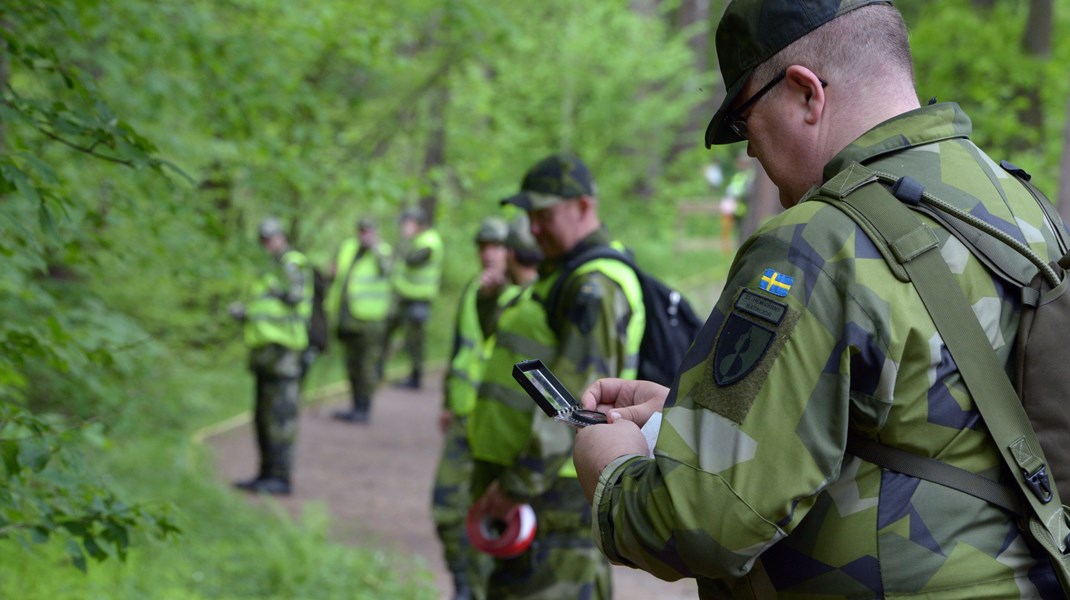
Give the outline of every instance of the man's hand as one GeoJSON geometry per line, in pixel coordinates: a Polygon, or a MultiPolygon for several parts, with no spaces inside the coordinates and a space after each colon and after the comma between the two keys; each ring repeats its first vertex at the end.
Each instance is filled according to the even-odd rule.
{"type": "Polygon", "coordinates": [[[574,462],[580,483],[588,502],[592,501],[600,474],[607,465],[618,457],[632,454],[646,456],[648,451],[647,443],[639,428],[634,422],[621,418],[610,424],[588,426],[577,431],[574,450],[574,462]]]}
{"type": "Polygon", "coordinates": [[[641,428],[653,414],[662,410],[669,389],[653,382],[607,378],[596,381],[584,391],[580,401],[584,409],[600,411],[608,415],[609,424],[621,419],[633,422],[641,428]]]}
{"type": "Polygon", "coordinates": [[[482,496],[475,501],[474,506],[478,514],[482,514],[502,521],[506,521],[511,510],[521,503],[512,500],[500,487],[498,481],[493,481],[489,486],[482,496]]]}
{"type": "Polygon", "coordinates": [[[493,296],[498,294],[506,283],[506,273],[501,269],[484,269],[479,275],[480,285],[479,294],[485,296],[493,296]]]}

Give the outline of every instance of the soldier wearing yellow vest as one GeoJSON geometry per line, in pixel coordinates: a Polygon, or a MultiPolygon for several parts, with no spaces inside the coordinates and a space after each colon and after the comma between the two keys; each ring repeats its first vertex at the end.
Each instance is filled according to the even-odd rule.
{"type": "Polygon", "coordinates": [[[299,385],[303,370],[302,355],[308,347],[308,327],[312,311],[313,280],[310,263],[304,255],[290,248],[280,220],[268,217],[259,226],[260,243],[271,257],[252,286],[247,304],[234,303],[229,309],[232,316],[244,323],[244,340],[250,351],[249,365],[256,378],[255,421],[256,436],[260,459],[260,469],[257,477],[234,484],[239,488],[254,492],[287,495],[291,490],[291,474],[300,395],[299,385]]]}
{"type": "Polygon", "coordinates": [[[333,267],[334,282],[329,301],[333,313],[337,315],[337,337],[344,347],[347,373],[351,389],[351,409],[334,412],[334,418],[352,423],[365,424],[369,421],[372,399],[380,380],[378,366],[381,358],[391,301],[389,274],[391,248],[379,240],[377,226],[371,218],[363,217],[357,223],[357,236],[345,240],[340,246],[333,267]]]}
{"type": "MultiPolygon", "coordinates": [[[[475,513],[504,519],[517,504],[528,503],[534,509],[538,523],[534,544],[518,557],[495,560],[495,569],[488,582],[488,598],[574,597],[611,598],[611,569],[590,538],[590,514],[572,462],[575,431],[544,416],[511,377],[512,363],[535,357],[547,363],[565,386],[577,393],[608,371],[619,377],[634,377],[645,316],[636,273],[618,260],[591,260],[570,275],[555,306],[544,305],[564,263],[591,248],[612,243],[608,231],[600,224],[596,187],[585,164],[573,155],[552,155],[533,166],[524,176],[520,193],[504,201],[528,212],[530,233],[547,259],[539,266],[538,277],[500,317],[494,353],[488,361],[476,408],[470,419],[470,441],[476,464],[473,487],[475,513]]],[[[509,265],[513,270],[515,253],[511,253],[509,265]]]]}
{"type": "Polygon", "coordinates": [[[403,327],[405,331],[404,349],[411,361],[411,375],[399,385],[412,389],[419,389],[423,370],[426,321],[430,316],[432,301],[439,293],[444,251],[442,240],[438,232],[430,227],[430,217],[420,208],[410,208],[403,212],[400,223],[402,240],[398,256],[399,260],[392,272],[391,279],[396,299],[395,310],[390,319],[386,336],[384,360],[388,358],[390,341],[397,328],[403,327]]]}
{"type": "Polygon", "coordinates": [[[506,273],[506,250],[504,245],[508,227],[505,221],[494,216],[482,219],[475,237],[481,269],[464,288],[457,310],[453,351],[444,383],[445,395],[439,422],[445,440],[436,472],[432,498],[432,514],[438,536],[443,545],[445,561],[453,577],[455,590],[453,600],[467,600],[480,595],[471,584],[473,578],[478,585],[478,577],[470,577],[469,572],[479,573],[486,571],[470,547],[464,531],[464,518],[471,501],[469,494],[473,464],[467,437],[468,416],[473,409],[486,358],[493,346],[492,335],[502,302],[515,295],[516,287],[508,284],[506,273]]]}

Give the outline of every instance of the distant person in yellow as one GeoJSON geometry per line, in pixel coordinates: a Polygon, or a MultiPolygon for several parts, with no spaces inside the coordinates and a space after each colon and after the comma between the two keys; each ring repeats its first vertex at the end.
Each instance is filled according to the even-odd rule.
{"type": "Polygon", "coordinates": [[[246,304],[232,303],[228,310],[232,317],[244,323],[244,340],[249,349],[249,365],[256,378],[255,421],[256,437],[260,458],[260,468],[256,477],[235,484],[238,488],[253,492],[287,496],[291,491],[291,474],[300,400],[300,380],[303,373],[302,355],[308,348],[308,327],[312,312],[313,280],[311,265],[303,254],[290,248],[281,221],[272,217],[264,220],[259,227],[260,244],[270,256],[263,264],[261,273],[252,286],[246,304]]]}
{"type": "Polygon", "coordinates": [[[380,379],[378,367],[382,354],[391,300],[391,290],[389,275],[391,250],[388,244],[380,242],[377,227],[373,219],[364,217],[357,221],[357,236],[346,239],[340,246],[332,269],[334,278],[330,301],[337,315],[337,336],[345,350],[345,361],[351,392],[351,409],[334,412],[334,418],[355,424],[364,424],[369,421],[372,400],[380,379]]]}
{"type": "Polygon", "coordinates": [[[480,272],[474,275],[462,292],[456,313],[454,341],[449,368],[444,380],[445,398],[438,424],[444,436],[442,452],[436,471],[432,497],[432,514],[438,536],[443,545],[444,557],[453,578],[455,590],[452,600],[468,600],[482,597],[481,589],[473,589],[472,573],[482,574],[490,569],[480,567],[465,534],[465,516],[471,501],[470,488],[473,465],[467,434],[468,417],[475,405],[478,386],[482,380],[484,364],[493,346],[493,332],[502,304],[515,295],[517,288],[508,283],[506,269],[506,248],[504,244],[508,233],[508,225],[502,218],[487,217],[481,220],[474,239],[478,252],[480,272]]]}
{"type": "Polygon", "coordinates": [[[395,331],[400,327],[405,330],[404,350],[409,356],[411,364],[410,376],[398,384],[402,388],[419,389],[421,385],[425,354],[425,337],[426,323],[430,316],[432,300],[439,294],[444,252],[442,240],[438,232],[430,226],[430,219],[426,212],[419,207],[406,209],[401,215],[400,226],[401,237],[397,261],[390,276],[397,304],[388,324],[383,361],[389,359],[389,346],[395,331]]]}

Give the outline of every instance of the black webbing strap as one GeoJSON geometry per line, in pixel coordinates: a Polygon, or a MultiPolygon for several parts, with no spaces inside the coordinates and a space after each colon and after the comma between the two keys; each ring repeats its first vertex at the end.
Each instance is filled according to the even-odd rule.
{"type": "Polygon", "coordinates": [[[848,437],[846,448],[847,452],[866,461],[894,471],[943,485],[960,491],[996,505],[1016,515],[1021,515],[1023,510],[1019,495],[1012,489],[1000,483],[941,461],[889,446],[852,433],[848,437]]]}

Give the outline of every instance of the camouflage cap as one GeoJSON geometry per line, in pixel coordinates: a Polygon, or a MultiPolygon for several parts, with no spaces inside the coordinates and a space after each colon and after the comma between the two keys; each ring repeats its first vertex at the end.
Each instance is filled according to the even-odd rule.
{"type": "Polygon", "coordinates": [[[829,21],[860,7],[873,4],[892,4],[891,0],[733,0],[727,7],[716,31],[716,45],[721,74],[727,91],[724,100],[710,122],[705,134],[706,147],[743,141],[729,126],[730,109],[756,67],[795,41],[829,21]]]}
{"type": "Polygon", "coordinates": [[[517,251],[527,251],[532,252],[541,251],[535,239],[530,230],[529,220],[526,214],[521,213],[512,219],[508,225],[508,233],[505,242],[506,247],[510,248],[517,251]]]}
{"type": "Polygon", "coordinates": [[[421,207],[413,206],[402,211],[399,218],[399,222],[411,219],[421,224],[427,224],[428,221],[426,213],[421,207]]]}
{"type": "Polygon", "coordinates": [[[285,233],[281,222],[277,217],[267,217],[261,221],[258,227],[258,234],[261,239],[267,238],[285,233]]]}
{"type": "Polygon", "coordinates": [[[356,225],[359,230],[373,230],[377,229],[377,225],[375,220],[371,217],[364,216],[358,219],[356,225]]]}
{"type": "Polygon", "coordinates": [[[504,243],[508,234],[508,225],[503,219],[496,217],[486,217],[481,220],[480,225],[475,236],[475,243],[504,243]]]}
{"type": "Polygon", "coordinates": [[[589,170],[579,158],[571,154],[555,154],[541,160],[529,169],[522,180],[520,193],[500,201],[503,205],[512,204],[526,211],[537,210],[550,207],[566,199],[596,195],[596,188],[589,170]]]}

